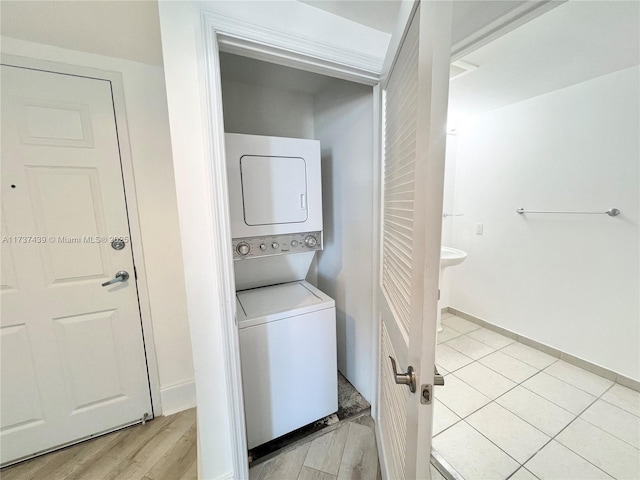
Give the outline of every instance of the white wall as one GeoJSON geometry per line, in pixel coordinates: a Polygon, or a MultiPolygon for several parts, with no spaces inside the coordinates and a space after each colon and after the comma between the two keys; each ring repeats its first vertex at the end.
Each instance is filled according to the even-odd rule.
{"type": "Polygon", "coordinates": [[[373,88],[346,82],[336,81],[333,85],[315,96],[315,138],[321,141],[323,187],[324,236],[325,248],[318,256],[318,287],[335,299],[338,346],[338,368],[363,396],[371,402],[375,387],[371,385],[372,371],[372,330],[375,324],[372,311],[372,279],[374,275],[374,260],[373,209],[373,88]]]}
{"type": "MultiPolygon", "coordinates": [[[[446,152],[443,201],[443,213],[452,214],[464,214],[464,212],[460,212],[455,209],[455,187],[456,165],[456,152],[457,138],[456,133],[448,133],[446,143],[446,152]]],[[[442,231],[442,239],[441,241],[443,246],[452,246],[453,238],[453,227],[459,223],[462,219],[456,216],[443,216],[442,231]]],[[[449,297],[451,276],[449,267],[441,274],[440,281],[440,295],[439,308],[448,307],[450,303],[449,297]]]]}
{"type": "Polygon", "coordinates": [[[156,351],[159,372],[163,413],[169,413],[193,406],[195,402],[193,366],[186,305],[184,277],[177,212],[164,78],[162,67],[54,47],[6,37],[2,37],[2,53],[106,70],[122,73],[129,131],[146,268],[156,351]]]}
{"type": "Polygon", "coordinates": [[[639,264],[640,148],[639,67],[632,67],[478,116],[473,122],[458,129],[455,210],[466,214],[453,226],[453,245],[468,252],[467,261],[450,270],[452,279],[450,305],[495,324],[632,378],[640,380],[639,264]],[[519,215],[514,211],[519,207],[543,210],[605,210],[614,206],[622,211],[619,217],[568,215],[519,215]],[[474,235],[474,223],[484,223],[484,236],[474,235]]]}
{"type": "Polygon", "coordinates": [[[222,86],[225,132],[259,135],[314,139],[313,97],[307,94],[223,80],[222,86]]]}

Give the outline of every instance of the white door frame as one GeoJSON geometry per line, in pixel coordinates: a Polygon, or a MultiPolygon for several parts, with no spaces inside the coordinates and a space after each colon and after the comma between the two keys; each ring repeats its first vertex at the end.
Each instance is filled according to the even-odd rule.
{"type": "MultiPolygon", "coordinates": [[[[234,275],[230,252],[228,248],[230,235],[224,143],[224,121],[222,115],[222,105],[214,100],[221,98],[219,51],[228,52],[372,86],[373,90],[374,137],[374,182],[379,183],[380,174],[379,123],[381,112],[379,86],[381,62],[366,56],[344,51],[300,37],[268,29],[207,11],[201,11],[201,22],[205,64],[204,72],[207,110],[205,124],[208,135],[206,149],[207,157],[211,159],[211,196],[212,213],[218,227],[215,231],[217,256],[223,267],[216,272],[224,301],[217,305],[222,325],[225,364],[223,368],[229,396],[228,401],[230,424],[232,434],[233,478],[248,478],[243,398],[238,343],[238,333],[235,327],[235,298],[234,275]]],[[[378,331],[374,328],[372,342],[372,377],[374,381],[372,412],[375,416],[377,395],[378,331]]],[[[379,190],[374,188],[372,201],[379,206],[379,190]]],[[[375,214],[372,235],[377,238],[378,218],[375,214]]],[[[371,262],[378,262],[378,251],[374,249],[371,262]]],[[[372,307],[377,312],[377,300],[374,295],[372,307]]]]}
{"type": "Polygon", "coordinates": [[[130,148],[128,127],[126,115],[124,89],[121,73],[48,61],[34,58],[2,54],[1,59],[1,64],[58,73],[109,81],[111,87],[120,154],[121,165],[130,234],[132,253],[137,277],[136,281],[139,307],[146,359],[153,414],[155,416],[162,413],[158,367],[153,334],[153,328],[148,290],[148,284],[144,256],[134,177],[133,161],[130,148]]]}
{"type": "MultiPolygon", "coordinates": [[[[232,442],[232,478],[248,478],[247,453],[238,334],[235,324],[235,294],[233,265],[229,248],[230,230],[224,140],[224,121],[222,113],[220,76],[219,50],[282,65],[335,77],[373,87],[374,117],[374,191],[372,200],[379,211],[381,175],[380,127],[381,121],[381,78],[390,71],[391,65],[383,65],[379,59],[320,43],[307,38],[268,28],[242,20],[202,9],[200,13],[200,26],[198,48],[202,48],[204,64],[199,66],[203,81],[202,92],[203,124],[206,134],[204,150],[209,161],[206,182],[210,193],[207,225],[216,225],[210,232],[215,261],[213,274],[219,286],[219,301],[214,307],[215,318],[220,318],[224,363],[221,367],[229,395],[227,401],[232,442]]],[[[418,0],[403,1],[389,49],[399,49],[406,26],[418,0]]],[[[376,418],[378,405],[379,329],[374,328],[372,337],[372,415],[376,418]]],[[[491,33],[496,35],[516,19],[507,17],[492,24],[491,33]]],[[[372,235],[378,240],[380,233],[380,212],[375,216],[372,235]]],[[[375,293],[372,302],[374,320],[378,318],[378,301],[375,293]]],[[[376,245],[371,261],[377,264],[380,251],[376,245]]],[[[379,273],[375,268],[376,275],[373,281],[377,286],[379,273]]],[[[546,3],[531,0],[530,4],[546,3]]],[[[520,10],[518,14],[531,14],[520,10]]],[[[380,433],[376,424],[376,437],[380,433]]],[[[465,51],[471,45],[464,45],[465,51]]]]}

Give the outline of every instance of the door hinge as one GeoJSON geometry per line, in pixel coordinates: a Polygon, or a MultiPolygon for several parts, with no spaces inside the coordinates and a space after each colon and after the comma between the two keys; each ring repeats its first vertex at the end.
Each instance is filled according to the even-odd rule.
{"type": "Polygon", "coordinates": [[[420,403],[424,405],[430,405],[432,402],[432,397],[433,385],[429,384],[422,384],[421,387],[421,392],[420,403]]]}

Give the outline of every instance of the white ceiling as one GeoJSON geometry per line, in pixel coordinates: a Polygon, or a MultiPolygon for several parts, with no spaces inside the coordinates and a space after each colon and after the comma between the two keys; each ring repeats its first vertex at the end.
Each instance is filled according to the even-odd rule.
{"type": "Polygon", "coordinates": [[[333,14],[384,32],[391,34],[395,26],[396,19],[400,4],[400,0],[298,0],[298,1],[333,14]]]}
{"type": "MultiPolygon", "coordinates": [[[[636,1],[578,1],[565,3],[468,55],[462,59],[480,68],[453,81],[451,85],[451,110],[454,117],[497,108],[630,66],[639,64],[640,34],[640,3],[636,1]]],[[[100,1],[88,0],[48,1],[0,0],[1,35],[72,49],[159,65],[163,64],[157,2],[153,0],[121,1],[100,1]]],[[[392,29],[399,4],[398,0],[346,0],[334,1],[303,0],[307,4],[386,32],[392,29]]],[[[525,0],[455,0],[453,41],[464,37],[521,4],[525,0]]],[[[251,68],[266,70],[260,75],[269,76],[269,82],[312,94],[322,87],[323,77],[292,70],[269,71],[264,65],[254,64],[251,68]]],[[[231,65],[225,68],[227,79],[240,78],[244,67],[231,65]]]]}
{"type": "Polygon", "coordinates": [[[459,118],[501,107],[639,64],[640,60],[640,2],[608,1],[571,1],[563,4],[462,58],[480,68],[450,82],[450,117],[454,124],[459,118]]]}
{"type": "MultiPolygon", "coordinates": [[[[390,34],[393,33],[401,0],[297,0],[303,3],[347,19],[390,34]]],[[[454,45],[476,31],[528,1],[526,0],[455,0],[453,4],[452,33],[452,44],[454,45]]]]}
{"type": "Polygon", "coordinates": [[[26,1],[0,0],[0,30],[4,36],[70,49],[157,65],[162,65],[162,54],[158,8],[156,0],[116,1],[97,1],[87,0],[65,1],[26,1]]]}
{"type": "MultiPolygon", "coordinates": [[[[158,65],[162,65],[162,55],[157,0],[113,0],[109,1],[93,0],[0,0],[1,33],[6,36],[71,49],[158,65]]],[[[390,34],[394,28],[401,0],[298,0],[308,5],[390,34]]],[[[452,36],[454,44],[492,21],[525,2],[525,0],[456,0],[454,4],[452,36]]]]}

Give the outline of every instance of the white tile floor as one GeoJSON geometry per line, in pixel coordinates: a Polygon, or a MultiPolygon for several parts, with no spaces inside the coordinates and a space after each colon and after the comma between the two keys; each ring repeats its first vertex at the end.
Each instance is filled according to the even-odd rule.
{"type": "Polygon", "coordinates": [[[444,331],[438,337],[437,363],[441,373],[445,375],[445,386],[436,390],[433,448],[467,480],[509,479],[514,480],[582,480],[599,479],[640,480],[640,393],[632,390],[451,314],[443,314],[444,331]]]}

